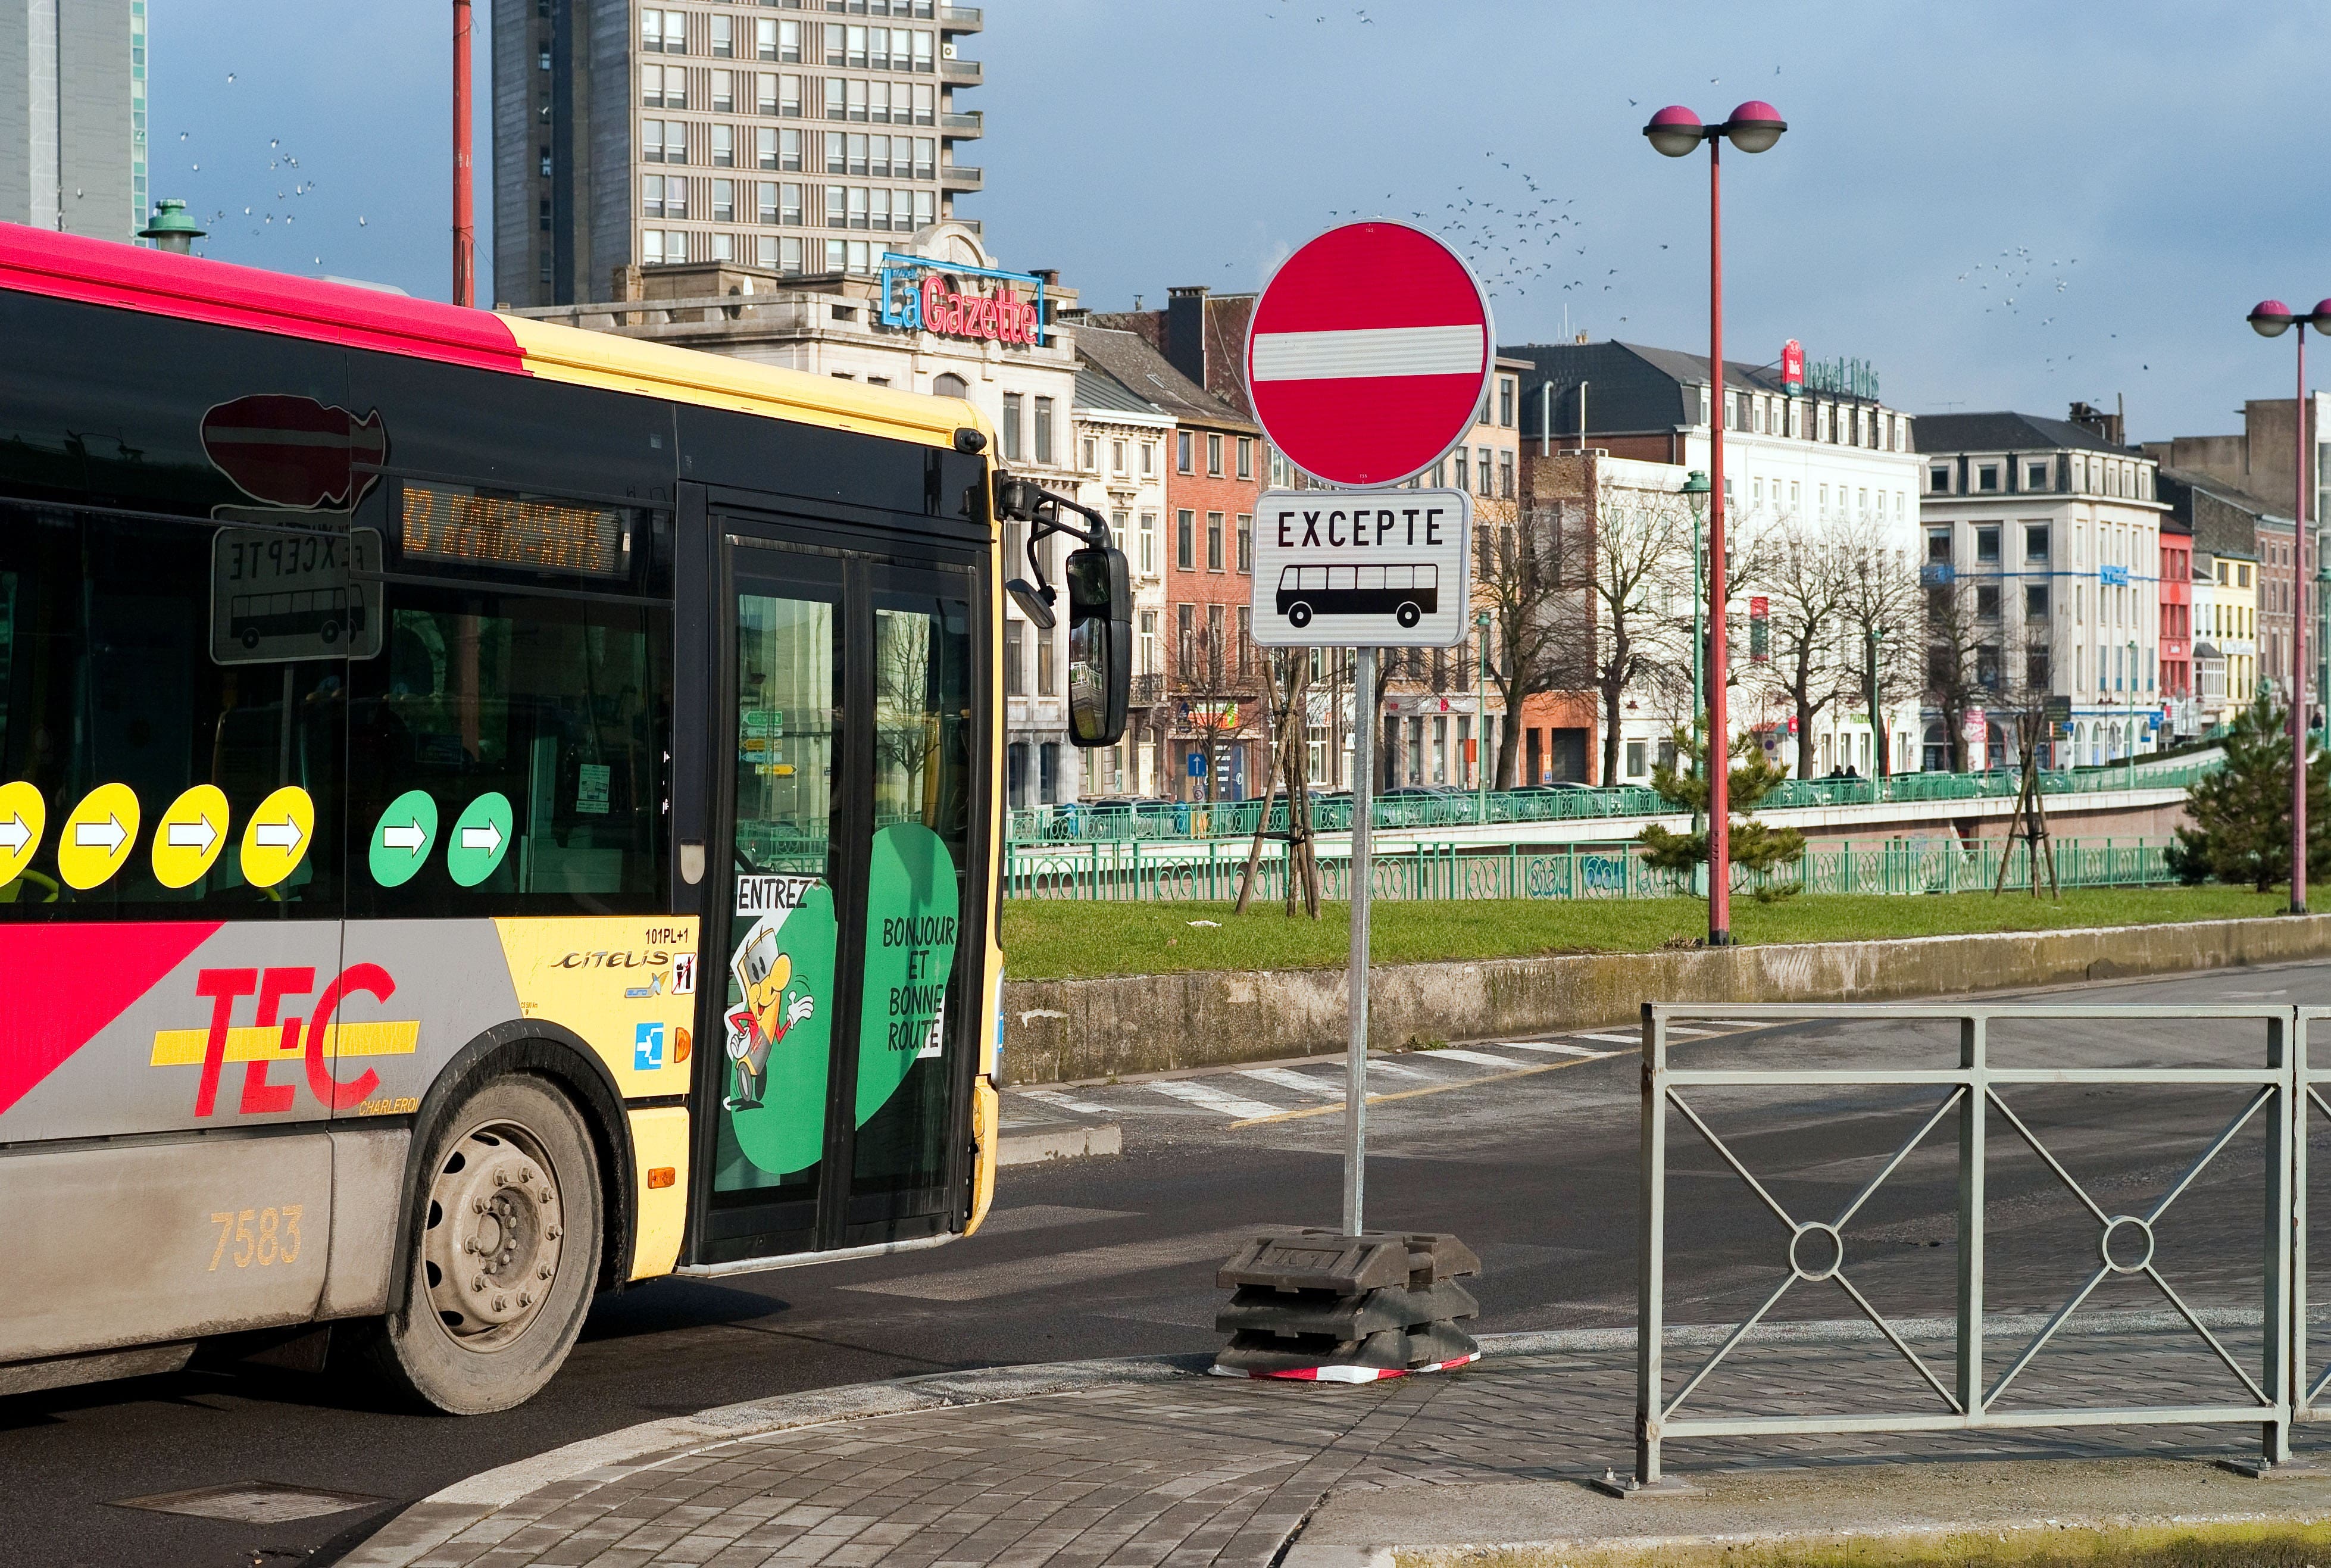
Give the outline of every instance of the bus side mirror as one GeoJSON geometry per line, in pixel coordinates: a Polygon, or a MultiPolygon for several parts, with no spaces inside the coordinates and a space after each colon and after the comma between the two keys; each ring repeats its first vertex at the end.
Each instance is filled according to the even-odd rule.
{"type": "Polygon", "coordinates": [[[1131,651],[1131,597],[1126,556],[1114,547],[1089,545],[1070,554],[1065,565],[1070,607],[1069,646],[1070,739],[1080,748],[1116,745],[1126,729],[1129,696],[1131,651]]]}

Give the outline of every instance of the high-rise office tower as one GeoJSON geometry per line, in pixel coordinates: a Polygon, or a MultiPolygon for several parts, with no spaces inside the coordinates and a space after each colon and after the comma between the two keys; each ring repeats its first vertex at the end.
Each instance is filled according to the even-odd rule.
{"type": "Polygon", "coordinates": [[[147,209],[147,0],[0,0],[0,219],[127,242],[143,224],[147,209]]]}
{"type": "Polygon", "coordinates": [[[645,5],[636,0],[493,0],[494,299],[523,307],[613,298],[616,268],[720,260],[790,273],[871,272],[887,243],[953,214],[954,197],[981,188],[981,169],[956,163],[956,146],[982,135],[981,114],[958,108],[957,94],[982,82],[981,65],[958,54],[958,42],[982,29],[981,11],[925,0],[714,0],[645,5]]]}

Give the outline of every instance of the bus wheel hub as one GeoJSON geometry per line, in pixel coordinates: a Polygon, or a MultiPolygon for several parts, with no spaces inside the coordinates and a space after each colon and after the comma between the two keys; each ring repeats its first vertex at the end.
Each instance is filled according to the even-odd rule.
{"type": "Polygon", "coordinates": [[[431,1197],[439,1221],[430,1229],[426,1249],[432,1303],[447,1330],[459,1339],[498,1341],[514,1337],[536,1314],[557,1269],[561,1236],[556,1184],[546,1166],[520,1148],[506,1129],[481,1129],[463,1139],[442,1168],[431,1197]]]}

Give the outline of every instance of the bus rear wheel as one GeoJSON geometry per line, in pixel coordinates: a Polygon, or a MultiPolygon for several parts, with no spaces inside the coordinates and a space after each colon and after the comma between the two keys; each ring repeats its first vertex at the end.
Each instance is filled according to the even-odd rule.
{"type": "Polygon", "coordinates": [[[553,1376],[578,1337],[598,1273],[604,1213],[590,1131],[571,1102],[541,1079],[509,1074],[486,1081],[429,1134],[424,1152],[425,1199],[416,1232],[406,1239],[408,1267],[403,1294],[380,1326],[368,1359],[392,1390],[449,1414],[478,1414],[509,1409],[532,1396],[553,1376]]]}
{"type": "Polygon", "coordinates": [[[1403,629],[1412,629],[1419,623],[1422,614],[1420,607],[1413,602],[1406,602],[1399,605],[1395,613],[1396,622],[1403,629]]]}

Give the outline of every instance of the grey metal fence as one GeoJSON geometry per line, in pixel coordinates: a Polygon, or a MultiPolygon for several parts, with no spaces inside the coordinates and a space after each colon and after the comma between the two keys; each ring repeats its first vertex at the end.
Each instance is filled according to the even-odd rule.
{"type": "Polygon", "coordinates": [[[2034,1006],[1955,1007],[1729,1005],[1646,1004],[1643,1024],[1636,1485],[1658,1486],[1668,1440],[2022,1428],[2259,1423],[2265,1463],[2288,1461],[2292,1421],[2315,1417],[2331,1370],[2316,1376],[2305,1334],[2306,1136],[2311,1113],[2331,1117],[2331,1069],[2307,1064],[2308,1022],[2331,1017],[2331,1009],[2218,1005],[2202,1008],[2034,1006]],[[1800,1214],[1783,1203],[1691,1104],[1698,1088],[1812,1088],[1847,1086],[1932,1088],[1936,1098],[1907,1141],[1832,1214],[1800,1214]],[[1670,1122],[1703,1141],[1778,1223],[1777,1284],[1670,1394],[1664,1359],[1670,1122]],[[2246,1087],[2241,1106],[2194,1161],[2142,1212],[2108,1212],[2032,1128],[2003,1090],[2038,1086],[2246,1087]],[[1689,1414],[1692,1398],[1793,1288],[1834,1283],[1901,1358],[1908,1401],[1891,1411],[1737,1416],[1689,1414]],[[2247,1396],[2222,1403],[2001,1404],[2001,1400],[2101,1284],[2116,1276],[2148,1280],[2247,1396]],[[1952,1364],[1932,1365],[1853,1283],[1844,1231],[1908,1158],[1947,1122],[1957,1141],[1957,1285],[1952,1364]],[[2097,1225],[2097,1261],[2070,1297],[1996,1364],[1985,1344],[1986,1145],[1994,1127],[2030,1149],[2097,1225]],[[2264,1136],[2258,1314],[2264,1330],[2261,1359],[2245,1367],[2157,1266],[2154,1228],[2238,1136],[2254,1124],[2264,1136]],[[1727,1021],[1926,1020],[1956,1025],[1958,1065],[1927,1069],[1678,1068],[1669,1061],[1670,1027],[1719,1015],[1727,1021]],[[2256,1043],[2250,1060],[2233,1065],[2125,1067],[1998,1067],[1989,1056],[1993,1024],[2074,1021],[2186,1021],[2243,1030],[2256,1043]]]}

